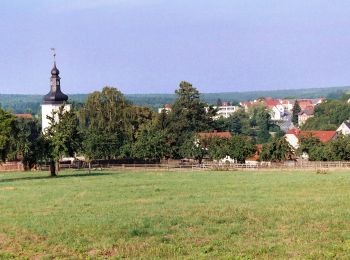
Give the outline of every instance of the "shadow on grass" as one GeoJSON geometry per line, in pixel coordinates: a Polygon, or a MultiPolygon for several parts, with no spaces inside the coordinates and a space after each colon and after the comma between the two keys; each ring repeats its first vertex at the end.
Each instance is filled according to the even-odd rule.
{"type": "Polygon", "coordinates": [[[51,179],[70,178],[88,177],[99,176],[106,176],[114,174],[117,174],[115,173],[102,172],[100,173],[86,173],[80,174],[82,173],[72,174],[58,175],[54,177],[50,176],[51,175],[43,176],[32,176],[34,177],[28,176],[15,178],[1,179],[0,178],[0,183],[13,182],[31,180],[36,180],[51,179]]]}

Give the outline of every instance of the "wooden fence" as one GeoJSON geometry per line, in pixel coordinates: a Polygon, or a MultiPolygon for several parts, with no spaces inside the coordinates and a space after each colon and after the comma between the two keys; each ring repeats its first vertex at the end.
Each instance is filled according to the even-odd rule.
{"type": "MultiPolygon", "coordinates": [[[[230,171],[239,170],[262,170],[266,169],[277,170],[291,170],[295,169],[298,170],[307,169],[311,170],[326,169],[350,169],[350,161],[336,162],[310,162],[304,161],[298,162],[275,163],[270,163],[266,162],[254,164],[226,164],[214,163],[192,164],[182,164],[178,163],[166,164],[121,164],[99,163],[94,163],[90,166],[92,170],[112,169],[117,170],[129,170],[162,171],[194,171],[213,170],[211,171],[219,170],[223,171],[224,170],[230,171]]],[[[74,165],[76,164],[63,164],[59,167],[63,170],[66,169],[89,169],[88,164],[74,165]]],[[[38,169],[43,170],[49,170],[49,165],[43,165],[38,169]]]]}

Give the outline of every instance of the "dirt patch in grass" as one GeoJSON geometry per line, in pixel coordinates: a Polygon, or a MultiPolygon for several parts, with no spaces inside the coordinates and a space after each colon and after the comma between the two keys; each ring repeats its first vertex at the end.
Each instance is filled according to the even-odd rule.
{"type": "Polygon", "coordinates": [[[4,186],[6,187],[1,187],[0,190],[6,190],[11,191],[9,190],[14,190],[17,188],[9,186],[4,186]]]}
{"type": "Polygon", "coordinates": [[[37,236],[27,231],[22,230],[20,231],[8,230],[11,235],[7,235],[4,233],[0,233],[0,260],[2,255],[7,255],[12,257],[16,259],[18,258],[33,259],[41,259],[47,257],[49,258],[53,256],[65,257],[69,256],[76,255],[76,253],[72,251],[65,248],[54,246],[48,245],[46,238],[37,236]]]}

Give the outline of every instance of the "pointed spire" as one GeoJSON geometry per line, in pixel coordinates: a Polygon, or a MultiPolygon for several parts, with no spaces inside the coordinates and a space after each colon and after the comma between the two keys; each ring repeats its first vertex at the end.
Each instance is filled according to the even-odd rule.
{"type": "Polygon", "coordinates": [[[46,95],[44,97],[44,104],[60,104],[68,100],[68,96],[61,92],[60,81],[59,73],[60,73],[56,65],[56,55],[55,48],[50,48],[53,52],[54,65],[51,71],[51,87],[50,92],[46,95]]]}

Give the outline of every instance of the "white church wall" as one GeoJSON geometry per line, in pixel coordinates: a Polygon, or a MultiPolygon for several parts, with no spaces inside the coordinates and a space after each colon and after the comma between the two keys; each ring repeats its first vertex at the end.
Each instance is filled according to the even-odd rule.
{"type": "MultiPolygon", "coordinates": [[[[62,105],[63,104],[42,104],[42,130],[44,134],[50,125],[50,122],[47,116],[51,116],[53,115],[53,111],[54,112],[60,111],[59,110],[62,105]]],[[[71,105],[69,104],[65,104],[64,109],[65,113],[66,112],[71,110],[71,105]]],[[[55,118],[55,122],[58,122],[58,118],[56,114],[55,118]]]]}

